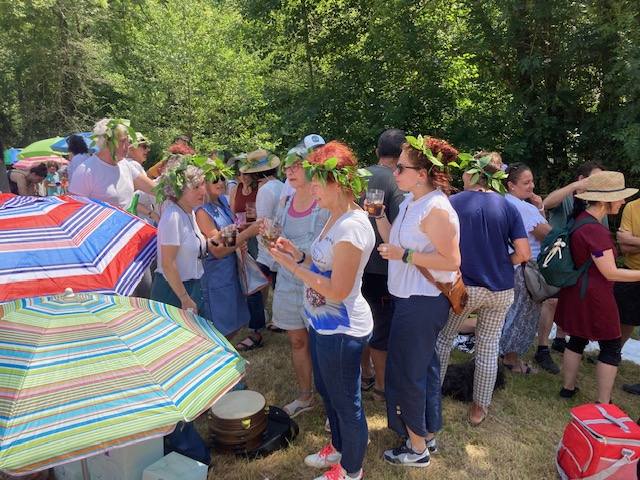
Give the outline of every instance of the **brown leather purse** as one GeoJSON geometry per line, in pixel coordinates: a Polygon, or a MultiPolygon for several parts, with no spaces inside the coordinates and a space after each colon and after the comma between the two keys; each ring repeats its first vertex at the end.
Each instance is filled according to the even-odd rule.
{"type": "Polygon", "coordinates": [[[456,281],[449,283],[436,282],[428,269],[417,265],[414,265],[423,275],[427,280],[433,284],[446,296],[450,303],[452,309],[455,314],[459,314],[463,312],[468,302],[468,292],[462,278],[461,272],[458,269],[456,281]]]}

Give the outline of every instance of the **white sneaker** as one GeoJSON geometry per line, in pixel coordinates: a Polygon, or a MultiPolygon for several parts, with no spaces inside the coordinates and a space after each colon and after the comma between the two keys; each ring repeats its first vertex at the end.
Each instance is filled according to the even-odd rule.
{"type": "Polygon", "coordinates": [[[304,459],[304,463],[308,466],[316,468],[327,468],[340,463],[341,457],[341,453],[336,451],[332,444],[328,443],[317,453],[309,455],[304,459]]]}
{"type": "Polygon", "coordinates": [[[430,457],[429,448],[425,448],[424,452],[418,453],[413,450],[408,438],[405,443],[394,449],[385,451],[383,457],[386,462],[394,465],[416,467],[422,467],[420,468],[428,467],[430,463],[430,457]]]}
{"type": "Polygon", "coordinates": [[[340,464],[336,464],[329,470],[319,477],[317,477],[313,480],[361,480],[364,478],[363,474],[363,470],[361,469],[357,477],[349,477],[345,471],[340,464]]]}

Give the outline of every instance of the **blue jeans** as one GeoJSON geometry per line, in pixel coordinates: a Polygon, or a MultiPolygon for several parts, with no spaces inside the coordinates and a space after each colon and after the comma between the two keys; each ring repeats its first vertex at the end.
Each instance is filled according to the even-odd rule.
{"type": "Polygon", "coordinates": [[[437,339],[440,331],[447,322],[450,303],[442,293],[439,297],[419,296],[412,296],[408,298],[394,298],[394,311],[389,339],[385,375],[385,394],[387,402],[387,414],[389,427],[401,436],[408,436],[407,427],[415,434],[424,437],[430,432],[436,434],[442,427],[440,365],[435,349],[437,339]]]}
{"type": "Polygon", "coordinates": [[[361,355],[369,337],[355,337],[343,334],[320,335],[311,327],[309,333],[311,356],[316,389],[323,399],[326,413],[331,427],[332,443],[333,447],[342,454],[341,466],[348,472],[352,474],[360,471],[366,451],[368,436],[368,429],[360,392],[361,368],[361,355]]]}

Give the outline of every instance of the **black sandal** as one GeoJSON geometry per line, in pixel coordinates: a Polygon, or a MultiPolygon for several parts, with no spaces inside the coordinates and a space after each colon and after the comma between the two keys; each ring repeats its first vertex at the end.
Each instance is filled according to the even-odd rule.
{"type": "Polygon", "coordinates": [[[241,352],[245,352],[259,348],[263,346],[263,340],[262,335],[256,332],[256,333],[248,335],[245,339],[238,343],[235,347],[237,351],[241,352]]]}
{"type": "Polygon", "coordinates": [[[283,333],[285,330],[278,327],[273,323],[271,322],[267,324],[266,329],[271,332],[276,333],[283,333]]]}
{"type": "Polygon", "coordinates": [[[520,362],[516,364],[508,364],[503,361],[504,367],[510,371],[516,374],[529,375],[537,373],[537,370],[534,369],[529,365],[523,362],[520,362]]]}

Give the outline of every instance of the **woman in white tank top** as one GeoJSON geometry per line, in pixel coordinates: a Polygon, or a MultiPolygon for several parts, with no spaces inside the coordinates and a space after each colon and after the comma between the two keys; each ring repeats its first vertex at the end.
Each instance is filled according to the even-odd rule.
{"type": "Polygon", "coordinates": [[[418,267],[427,268],[435,280],[441,282],[453,282],[458,274],[460,262],[458,217],[445,194],[449,189],[448,175],[430,161],[426,154],[427,147],[435,155],[442,153],[442,163],[457,160],[457,151],[445,142],[426,137],[421,143],[404,144],[394,175],[400,189],[408,193],[392,226],[385,216],[376,219],[379,231],[385,242],[378,247],[382,257],[389,260],[388,288],[394,299],[394,311],[389,339],[385,383],[388,425],[403,438],[409,438],[398,447],[384,452],[384,459],[391,463],[404,466],[425,467],[429,464],[430,454],[436,451],[435,435],[442,427],[439,364],[435,349],[438,334],[447,321],[450,303],[440,290],[419,271],[418,267]]]}

